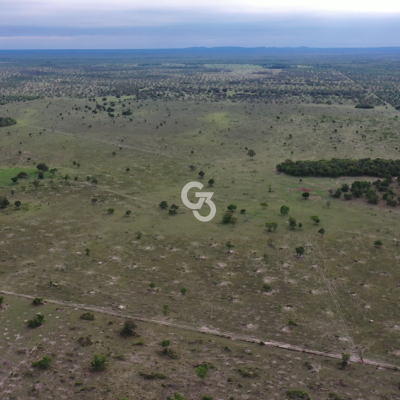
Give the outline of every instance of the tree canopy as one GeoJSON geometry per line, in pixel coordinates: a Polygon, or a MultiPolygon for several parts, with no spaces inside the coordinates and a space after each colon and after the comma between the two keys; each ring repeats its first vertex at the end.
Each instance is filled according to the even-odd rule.
{"type": "Polygon", "coordinates": [[[396,176],[400,176],[400,160],[386,160],[378,158],[376,159],[367,158],[363,159],[344,159],[334,158],[330,160],[321,160],[313,161],[309,160],[297,161],[287,160],[281,163],[276,166],[277,170],[293,176],[318,176],[327,177],[350,176],[362,176],[360,175],[379,177],[396,176]]]}
{"type": "Polygon", "coordinates": [[[13,118],[9,117],[0,117],[0,127],[5,127],[13,125],[17,123],[13,118]]]}

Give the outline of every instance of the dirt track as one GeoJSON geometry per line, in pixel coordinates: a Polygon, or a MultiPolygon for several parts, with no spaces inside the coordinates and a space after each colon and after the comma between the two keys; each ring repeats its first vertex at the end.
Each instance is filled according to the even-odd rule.
{"type": "MultiPolygon", "coordinates": [[[[224,332],[217,330],[210,329],[206,327],[197,327],[188,325],[184,325],[172,322],[124,314],[101,308],[92,307],[80,304],[68,303],[60,301],[46,299],[46,302],[63,306],[110,315],[122,318],[134,319],[135,321],[139,321],[174,327],[175,328],[187,330],[205,334],[228,338],[234,340],[246,342],[257,343],[263,342],[267,346],[278,348],[286,350],[316,355],[341,360],[342,358],[341,354],[324,352],[310,349],[306,349],[298,346],[274,341],[263,341],[257,338],[234,333],[224,332]]],[[[363,364],[388,369],[394,369],[398,367],[394,364],[382,363],[374,360],[363,358],[363,364]]],[[[27,295],[1,290],[0,294],[4,294],[33,300],[34,296],[27,295]]],[[[361,361],[358,355],[352,355],[350,361],[361,363],[361,361]]]]}

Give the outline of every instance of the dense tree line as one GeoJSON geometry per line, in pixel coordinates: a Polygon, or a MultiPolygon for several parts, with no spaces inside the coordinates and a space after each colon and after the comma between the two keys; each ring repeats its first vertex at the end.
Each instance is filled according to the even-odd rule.
{"type": "Polygon", "coordinates": [[[327,177],[350,176],[363,176],[385,177],[400,176],[400,160],[386,160],[378,158],[373,160],[369,158],[356,160],[354,159],[342,159],[334,158],[330,160],[325,160],[309,161],[311,160],[297,161],[287,160],[281,163],[276,166],[277,170],[293,176],[316,176],[327,177]]]}
{"type": "Polygon", "coordinates": [[[13,125],[17,123],[13,118],[9,117],[0,117],[0,127],[4,127],[13,125]]]}

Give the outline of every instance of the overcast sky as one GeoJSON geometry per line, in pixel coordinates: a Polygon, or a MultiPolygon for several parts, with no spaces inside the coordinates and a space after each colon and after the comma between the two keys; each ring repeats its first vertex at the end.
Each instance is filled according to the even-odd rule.
{"type": "Polygon", "coordinates": [[[400,46],[400,1],[388,0],[373,1],[369,0],[337,0],[329,2],[322,0],[184,0],[19,0],[0,0],[0,49],[126,49],[234,46],[253,47],[296,47],[300,46],[321,47],[367,47],[400,46]]]}

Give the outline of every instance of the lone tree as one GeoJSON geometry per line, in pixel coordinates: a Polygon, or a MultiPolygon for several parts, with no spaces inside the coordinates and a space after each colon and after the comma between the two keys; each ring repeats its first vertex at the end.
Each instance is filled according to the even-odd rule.
{"type": "Polygon", "coordinates": [[[201,171],[198,173],[199,179],[203,179],[205,174],[205,172],[201,171]]]}
{"type": "Polygon", "coordinates": [[[127,336],[135,337],[139,335],[134,331],[137,327],[134,321],[130,320],[126,320],[128,321],[125,321],[124,325],[120,332],[120,335],[124,337],[129,337],[127,336]]]}
{"type": "Polygon", "coordinates": [[[275,222],[266,222],[265,225],[268,231],[271,232],[273,230],[275,232],[278,226],[279,225],[275,222]]]}
{"type": "Polygon", "coordinates": [[[310,195],[309,192],[306,192],[302,193],[302,196],[304,200],[307,200],[308,199],[310,195]]]}
{"type": "Polygon", "coordinates": [[[250,149],[249,151],[248,149],[247,155],[251,157],[252,159],[256,154],[256,152],[255,151],[250,149]]]}
{"type": "Polygon", "coordinates": [[[108,357],[105,355],[96,354],[93,356],[93,360],[91,362],[91,366],[93,371],[102,371],[106,369],[108,364],[108,357]]]}
{"type": "Polygon", "coordinates": [[[311,220],[316,224],[319,224],[320,222],[320,220],[318,216],[316,215],[312,215],[314,216],[310,216],[311,220]]]}
{"type": "Polygon", "coordinates": [[[295,219],[293,217],[289,217],[289,224],[291,228],[291,229],[295,229],[297,227],[297,223],[295,219]]]}
{"type": "Polygon", "coordinates": [[[214,183],[215,185],[215,180],[214,179],[210,179],[208,182],[208,185],[211,187],[213,187],[214,183]]]}
{"type": "Polygon", "coordinates": [[[322,235],[320,236],[324,236],[325,232],[326,231],[322,228],[318,230],[318,233],[322,235]]]}
{"type": "Polygon", "coordinates": [[[260,202],[260,206],[265,210],[268,206],[268,203],[267,202],[263,202],[261,204],[260,202]]]}
{"type": "Polygon", "coordinates": [[[39,163],[36,168],[41,171],[45,172],[49,170],[49,167],[44,163],[39,163]]]}
{"type": "Polygon", "coordinates": [[[0,197],[0,209],[5,209],[8,205],[9,207],[10,203],[8,199],[6,198],[8,197],[0,197]]]}
{"type": "Polygon", "coordinates": [[[30,328],[36,328],[42,325],[44,321],[44,315],[42,314],[36,314],[34,318],[27,321],[27,326],[30,328]]]}
{"type": "Polygon", "coordinates": [[[342,353],[342,362],[340,364],[341,369],[343,369],[344,370],[347,366],[349,362],[350,358],[350,354],[346,353],[342,353]]]}
{"type": "Polygon", "coordinates": [[[233,211],[228,211],[223,215],[222,222],[224,224],[228,224],[230,223],[235,224],[237,220],[237,218],[233,215],[233,211]]]}
{"type": "Polygon", "coordinates": [[[298,246],[300,247],[297,247],[295,248],[296,252],[297,258],[300,258],[304,253],[305,252],[304,247],[298,246]]]}
{"type": "Polygon", "coordinates": [[[237,207],[235,204],[232,204],[228,205],[227,209],[230,211],[234,211],[238,208],[237,207]]]}
{"type": "Polygon", "coordinates": [[[32,362],[32,367],[43,369],[48,369],[48,366],[49,368],[51,362],[51,358],[47,356],[45,356],[40,360],[32,362]]]}
{"type": "Polygon", "coordinates": [[[280,209],[280,213],[283,215],[287,215],[289,213],[290,209],[288,206],[284,205],[282,205],[280,209]]]}
{"type": "Polygon", "coordinates": [[[162,209],[166,209],[168,208],[168,204],[167,201],[161,201],[159,205],[160,208],[162,209]]]}

